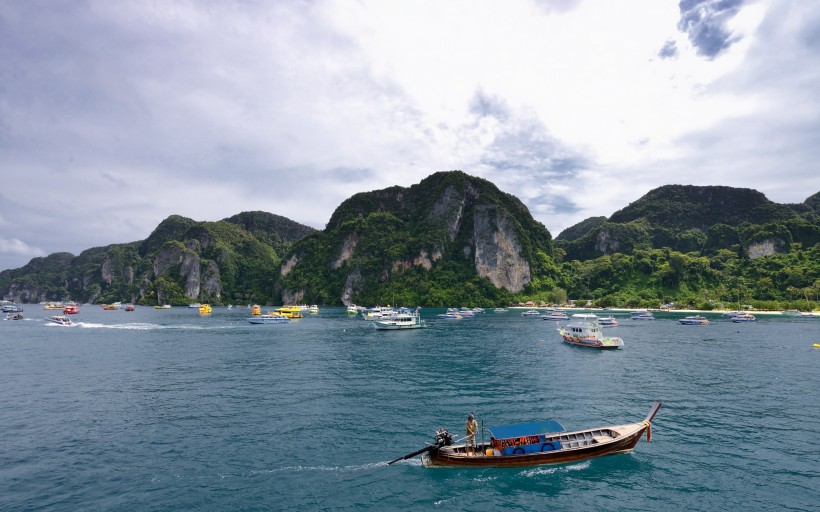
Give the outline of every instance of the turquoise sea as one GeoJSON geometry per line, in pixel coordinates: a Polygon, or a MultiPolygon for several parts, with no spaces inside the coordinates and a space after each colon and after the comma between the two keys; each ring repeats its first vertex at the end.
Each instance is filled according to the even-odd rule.
{"type": "Polygon", "coordinates": [[[437,320],[433,309],[421,310],[429,329],[394,332],[375,331],[371,324],[334,307],[286,325],[247,324],[248,309],[217,308],[206,318],[189,308],[104,311],[97,306],[82,305],[72,328],[46,324],[43,319],[53,313],[28,304],[23,321],[0,320],[0,511],[104,510],[278,510],[817,510],[820,505],[820,348],[820,320],[763,316],[754,324],[734,324],[713,314],[708,326],[683,326],[674,321],[684,314],[663,313],[653,322],[630,321],[627,314],[616,316],[622,325],[605,332],[625,339],[623,350],[603,352],[561,344],[554,322],[522,317],[518,309],[455,321],[437,320]],[[513,469],[424,468],[417,458],[387,466],[387,461],[425,446],[441,426],[462,437],[466,415],[472,411],[485,426],[556,418],[569,429],[640,421],[656,399],[664,404],[652,425],[652,443],[641,441],[633,452],[568,465],[513,469]]]}

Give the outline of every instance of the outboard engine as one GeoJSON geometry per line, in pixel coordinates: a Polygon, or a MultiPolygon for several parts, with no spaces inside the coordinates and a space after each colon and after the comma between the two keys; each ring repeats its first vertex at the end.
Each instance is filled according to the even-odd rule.
{"type": "Polygon", "coordinates": [[[453,441],[452,435],[444,428],[439,428],[436,432],[435,444],[439,446],[439,447],[444,446],[448,446],[452,445],[453,441]]]}

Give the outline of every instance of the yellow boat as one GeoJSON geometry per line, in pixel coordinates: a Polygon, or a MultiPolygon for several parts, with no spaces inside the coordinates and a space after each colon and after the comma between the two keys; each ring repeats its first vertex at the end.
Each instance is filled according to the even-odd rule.
{"type": "Polygon", "coordinates": [[[252,311],[251,314],[254,315],[261,315],[261,308],[258,304],[254,304],[252,307],[252,311]]]}
{"type": "Polygon", "coordinates": [[[283,306],[283,307],[276,309],[274,313],[288,318],[293,319],[303,318],[300,306],[283,306]]]}
{"type": "Polygon", "coordinates": [[[208,304],[201,304],[199,308],[199,313],[202,314],[211,314],[212,312],[212,307],[208,304]]]}
{"type": "Polygon", "coordinates": [[[820,343],[814,343],[813,346],[815,348],[820,348],[820,343]]]}

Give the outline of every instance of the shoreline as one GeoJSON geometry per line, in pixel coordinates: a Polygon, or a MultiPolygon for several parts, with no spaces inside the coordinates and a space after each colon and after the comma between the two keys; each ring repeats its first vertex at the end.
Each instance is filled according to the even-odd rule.
{"type": "MultiPolygon", "coordinates": [[[[798,316],[784,315],[782,310],[760,310],[750,309],[746,310],[724,309],[707,310],[687,309],[671,309],[649,308],[612,308],[608,309],[598,308],[558,307],[546,306],[548,307],[526,306],[508,306],[507,309],[522,309],[527,310],[531,309],[538,310],[550,310],[554,309],[568,312],[576,310],[579,311],[597,311],[629,313],[644,310],[653,312],[668,313],[707,314],[723,314],[732,311],[744,311],[756,315],[773,315],[798,318],[798,316]]],[[[810,316],[820,318],[820,312],[801,312],[801,316],[810,316]]]]}

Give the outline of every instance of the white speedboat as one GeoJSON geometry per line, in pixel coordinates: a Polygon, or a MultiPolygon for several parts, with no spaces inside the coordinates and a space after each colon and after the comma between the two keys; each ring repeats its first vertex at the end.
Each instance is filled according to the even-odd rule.
{"type": "Polygon", "coordinates": [[[290,319],[284,316],[278,315],[260,315],[256,316],[253,316],[247,319],[248,322],[252,324],[285,324],[290,322],[290,319]]]}
{"type": "Polygon", "coordinates": [[[534,310],[529,310],[524,312],[521,314],[523,317],[534,316],[539,316],[540,314],[540,312],[536,310],[532,309],[534,310]]]}
{"type": "Polygon", "coordinates": [[[56,315],[54,316],[48,317],[44,320],[59,325],[66,326],[70,326],[74,325],[72,321],[66,316],[60,315],[56,315]]]}
{"type": "Polygon", "coordinates": [[[601,324],[601,327],[614,327],[619,325],[619,324],[615,319],[615,318],[611,316],[606,316],[608,317],[600,317],[598,320],[600,326],[601,324]]]}
{"type": "Polygon", "coordinates": [[[693,316],[688,316],[684,318],[678,319],[678,323],[685,325],[705,325],[709,324],[709,320],[704,317],[699,315],[695,315],[693,316]]]}
{"type": "Polygon", "coordinates": [[[565,320],[569,319],[566,313],[562,311],[553,311],[540,317],[544,320],[565,320]]]}
{"type": "Polygon", "coordinates": [[[632,313],[630,320],[656,320],[652,313],[646,310],[640,310],[632,313]]]}
{"type": "Polygon", "coordinates": [[[745,314],[740,314],[735,316],[732,318],[732,322],[737,323],[754,322],[757,320],[756,319],[753,315],[748,313],[743,313],[745,314]]]}

